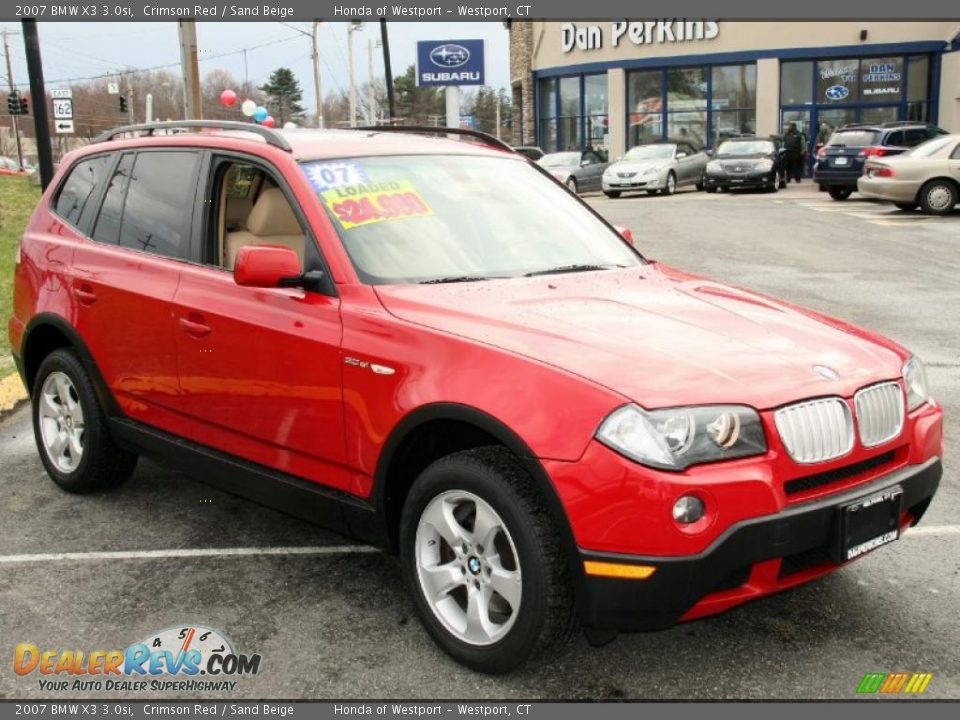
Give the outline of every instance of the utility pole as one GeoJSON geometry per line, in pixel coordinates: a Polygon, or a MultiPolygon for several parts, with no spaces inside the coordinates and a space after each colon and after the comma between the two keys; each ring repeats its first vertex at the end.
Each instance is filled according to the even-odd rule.
{"type": "Polygon", "coordinates": [[[127,102],[127,121],[130,125],[135,124],[135,114],[133,102],[133,91],[130,77],[131,73],[125,73],[126,89],[125,93],[127,102]]]}
{"type": "Polygon", "coordinates": [[[379,40],[375,43],[373,39],[368,39],[368,98],[369,118],[370,124],[377,124],[375,95],[374,88],[374,68],[373,51],[375,46],[379,48],[380,42],[379,40]]]}
{"type": "Polygon", "coordinates": [[[314,21],[312,28],[312,56],[314,79],[316,103],[316,119],[317,127],[321,129],[324,127],[323,98],[321,87],[321,80],[319,64],[318,39],[318,31],[319,21],[314,21]]]}
{"type": "MultiPolygon", "coordinates": [[[[11,63],[8,38],[8,31],[5,27],[3,30],[3,40],[10,96],[15,92],[15,87],[11,63]]],[[[22,149],[19,128],[19,121],[17,115],[11,115],[12,128],[16,143],[18,162],[20,170],[23,171],[24,167],[22,149]]]]}
{"type": "Polygon", "coordinates": [[[151,93],[147,93],[145,97],[145,123],[153,123],[153,96],[151,93]]]}
{"type": "Polygon", "coordinates": [[[353,33],[363,29],[363,23],[360,21],[351,21],[347,28],[348,36],[348,57],[349,79],[349,106],[350,110],[349,127],[356,127],[357,94],[353,52],[353,44],[352,37],[353,33]]]}
{"type": "Polygon", "coordinates": [[[384,69],[388,103],[388,111],[389,113],[388,124],[392,124],[393,119],[395,116],[394,91],[393,81],[390,58],[389,43],[387,24],[385,19],[380,19],[381,41],[383,51],[384,69]]]}
{"type": "Polygon", "coordinates": [[[185,119],[202,119],[202,105],[199,74],[196,23],[192,20],[179,20],[178,24],[181,50],[181,63],[183,72],[185,119]]]}
{"type": "Polygon", "coordinates": [[[498,140],[501,139],[501,113],[500,96],[498,92],[495,92],[496,111],[495,115],[496,129],[496,137],[498,140]]]}
{"type": "Polygon", "coordinates": [[[47,112],[47,104],[44,84],[42,63],[35,19],[23,19],[22,25],[31,95],[34,107],[34,118],[39,170],[42,188],[46,189],[53,176],[52,152],[47,112]]]}

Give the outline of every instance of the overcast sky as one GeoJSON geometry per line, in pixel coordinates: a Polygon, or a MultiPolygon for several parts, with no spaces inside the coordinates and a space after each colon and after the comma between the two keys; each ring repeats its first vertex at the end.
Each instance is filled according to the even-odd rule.
{"type": "MultiPolygon", "coordinates": [[[[45,77],[49,89],[60,81],[106,74],[129,67],[142,68],[171,64],[170,71],[179,72],[179,46],[176,22],[124,23],[79,23],[37,22],[45,77]]],[[[250,82],[263,84],[272,70],[283,65],[292,69],[304,90],[304,106],[313,106],[312,75],[310,39],[288,26],[274,22],[198,22],[198,44],[201,51],[201,74],[220,68],[228,70],[240,81],[245,76],[243,48],[249,48],[246,55],[250,82]],[[204,57],[233,53],[222,57],[204,57]]],[[[430,39],[445,40],[486,39],[487,84],[497,88],[509,86],[508,33],[500,22],[445,23],[441,22],[391,22],[389,26],[391,55],[395,75],[401,74],[415,59],[416,41],[430,39]]],[[[320,67],[324,94],[348,86],[347,23],[324,22],[320,27],[320,67]]],[[[367,42],[380,38],[378,21],[353,34],[357,83],[365,82],[368,76],[367,42]]],[[[28,82],[19,23],[8,23],[4,26],[18,35],[10,37],[14,78],[19,86],[28,82]]],[[[374,74],[383,77],[382,54],[376,49],[374,74]]],[[[310,23],[290,23],[295,27],[310,31],[310,23]]],[[[0,74],[6,87],[6,69],[0,64],[0,74]]]]}

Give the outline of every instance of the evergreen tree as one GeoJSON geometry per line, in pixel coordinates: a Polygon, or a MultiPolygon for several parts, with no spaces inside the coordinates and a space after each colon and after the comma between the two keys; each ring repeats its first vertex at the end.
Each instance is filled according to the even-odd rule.
{"type": "Polygon", "coordinates": [[[302,121],[304,116],[304,109],[300,103],[302,99],[302,91],[296,78],[290,69],[282,67],[274,71],[267,82],[259,88],[267,97],[266,106],[280,127],[288,121],[302,121]]]}

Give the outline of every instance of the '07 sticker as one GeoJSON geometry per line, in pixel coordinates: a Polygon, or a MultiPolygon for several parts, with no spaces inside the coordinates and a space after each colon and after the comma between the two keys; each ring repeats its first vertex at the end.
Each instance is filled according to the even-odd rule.
{"type": "Polygon", "coordinates": [[[359,163],[353,162],[312,162],[304,165],[304,171],[310,183],[316,192],[321,193],[336,187],[347,186],[368,183],[369,177],[359,163]]]}
{"type": "Polygon", "coordinates": [[[342,227],[347,230],[374,223],[403,218],[433,215],[432,210],[409,181],[391,181],[387,182],[338,187],[323,192],[322,197],[325,203],[342,227]]]}

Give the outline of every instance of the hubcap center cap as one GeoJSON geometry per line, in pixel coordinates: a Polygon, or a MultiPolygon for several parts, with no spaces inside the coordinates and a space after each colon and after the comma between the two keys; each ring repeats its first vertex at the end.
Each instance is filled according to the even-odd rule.
{"type": "Polygon", "coordinates": [[[479,574],[481,570],[481,564],[478,558],[474,557],[470,557],[467,562],[467,567],[470,572],[474,575],[479,574]]]}

